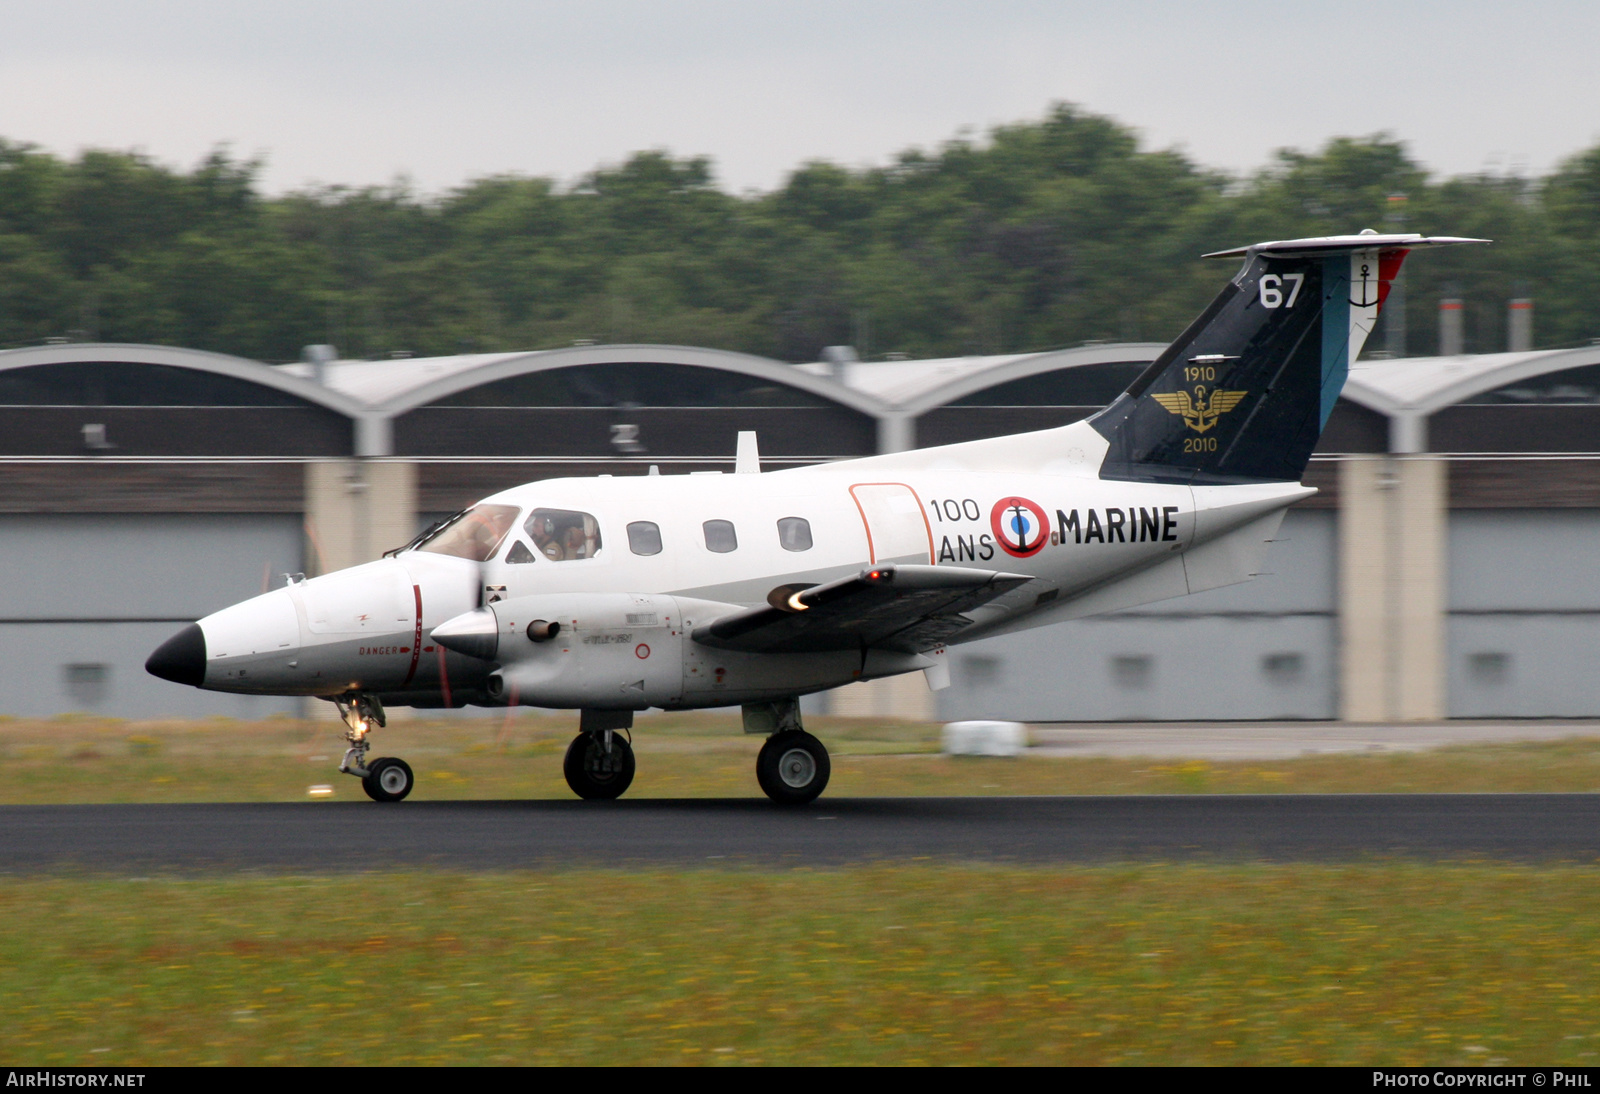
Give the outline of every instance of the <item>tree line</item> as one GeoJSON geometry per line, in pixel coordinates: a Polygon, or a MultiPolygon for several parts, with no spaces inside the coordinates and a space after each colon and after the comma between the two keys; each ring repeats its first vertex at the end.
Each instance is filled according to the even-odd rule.
{"type": "Polygon", "coordinates": [[[351,358],[548,348],[582,341],[675,343],[734,349],[792,361],[815,360],[824,345],[853,344],[867,357],[1025,352],[1101,340],[1169,340],[1203,307],[1232,269],[1198,255],[1258,240],[1374,229],[1490,237],[1493,247],[1445,250],[1408,269],[1409,354],[1437,350],[1433,308],[1444,295],[1464,299],[1468,351],[1504,350],[1508,299],[1534,298],[1536,346],[1580,344],[1600,335],[1600,145],[1573,156],[1543,179],[1492,173],[1433,179],[1392,135],[1333,139],[1317,152],[1280,151],[1269,166],[1245,178],[1203,168],[1175,150],[1142,150],[1133,130],[1063,103],[1042,118],[896,156],[887,166],[862,168],[807,162],[770,193],[730,194],[718,187],[710,160],[647,150],[565,186],[548,179],[510,175],[479,178],[441,195],[420,195],[404,184],[363,188],[332,186],[270,196],[258,184],[261,165],[218,150],[187,172],[134,152],[91,150],[67,160],[26,144],[0,140],[0,346],[60,339],[161,343],[287,362],[306,344],[330,342],[351,358]]]}

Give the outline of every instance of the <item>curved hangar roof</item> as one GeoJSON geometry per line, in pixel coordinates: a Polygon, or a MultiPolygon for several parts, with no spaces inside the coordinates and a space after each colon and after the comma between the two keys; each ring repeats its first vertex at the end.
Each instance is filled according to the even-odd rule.
{"type": "MultiPolygon", "coordinates": [[[[810,460],[869,454],[878,449],[878,426],[891,409],[876,396],[766,358],[718,350],[660,345],[604,345],[533,352],[330,363],[325,372],[329,386],[368,403],[392,430],[386,447],[396,455],[428,457],[607,459],[726,459],[739,428],[759,430],[765,458],[810,460]]],[[[282,367],[296,376],[310,376],[310,364],[282,367]]]]}
{"type": "Polygon", "coordinates": [[[291,457],[347,455],[362,451],[373,412],[353,398],[255,361],[196,350],[129,344],[70,343],[0,351],[0,455],[77,456],[85,454],[172,457],[282,456],[291,457]]]}
{"type": "Polygon", "coordinates": [[[1092,345],[1030,354],[980,356],[940,359],[849,362],[839,366],[822,362],[796,366],[800,370],[826,376],[840,368],[845,385],[870,393],[901,412],[917,415],[942,406],[963,403],[978,405],[971,397],[984,394],[981,405],[1014,405],[1020,395],[1023,405],[1041,405],[1041,396],[1056,405],[1105,405],[1167,347],[1165,343],[1121,343],[1092,345]],[[1035,379],[1058,374],[1063,385],[1028,384],[1035,379]]]}
{"type": "Polygon", "coordinates": [[[1600,444],[1600,344],[1580,348],[1449,357],[1365,360],[1352,369],[1343,396],[1389,417],[1391,450],[1402,452],[1595,452],[1600,444]]]}
{"type": "MultiPolygon", "coordinates": [[[[638,428],[636,458],[725,458],[737,428],[758,429],[764,457],[814,460],[1047,427],[1080,418],[1107,404],[1166,347],[1158,343],[1092,345],[1033,354],[795,366],[747,354],[680,346],[640,345],[582,346],[549,351],[329,363],[324,374],[329,385],[371,405],[393,428],[385,449],[398,455],[615,459],[630,455],[609,432],[612,428],[638,428]],[[692,425],[682,413],[693,407],[692,425]]],[[[282,370],[309,377],[312,366],[298,363],[282,370]]]]}
{"type": "Polygon", "coordinates": [[[1600,344],[1581,348],[1445,357],[1362,360],[1352,369],[1344,394],[1384,413],[1431,413],[1466,401],[1513,404],[1538,402],[1555,403],[1600,403],[1600,372],[1583,372],[1600,364],[1600,344]]]}
{"type": "MultiPolygon", "coordinates": [[[[271,366],[227,355],[157,346],[73,343],[0,351],[0,456],[311,457],[356,454],[479,458],[570,455],[725,458],[737,427],[761,430],[764,454],[809,459],[869,453],[914,421],[915,442],[924,445],[1050,424],[1044,419],[1103,405],[1165,347],[1156,343],[1094,345],[1036,354],[794,366],[751,355],[690,347],[634,345],[581,346],[549,351],[331,363],[325,386],[312,380],[310,365],[271,366]]],[[[1443,358],[1366,359],[1353,368],[1341,402],[1359,437],[1330,422],[1328,451],[1594,451],[1600,430],[1600,345],[1572,349],[1443,358]]]]}

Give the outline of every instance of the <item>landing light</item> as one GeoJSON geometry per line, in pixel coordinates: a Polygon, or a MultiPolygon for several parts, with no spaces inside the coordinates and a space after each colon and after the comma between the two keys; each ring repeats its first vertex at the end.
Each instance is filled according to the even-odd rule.
{"type": "Polygon", "coordinates": [[[801,593],[797,592],[788,596],[787,603],[790,608],[795,611],[801,611],[808,610],[809,606],[803,603],[800,599],[801,593]]]}

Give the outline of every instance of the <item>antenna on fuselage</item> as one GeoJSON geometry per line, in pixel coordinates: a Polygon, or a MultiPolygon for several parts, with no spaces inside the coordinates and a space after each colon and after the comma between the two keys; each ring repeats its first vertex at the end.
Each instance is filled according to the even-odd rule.
{"type": "Polygon", "coordinates": [[[735,474],[758,474],[760,470],[760,461],[758,447],[757,433],[753,431],[740,431],[737,435],[735,474]]]}

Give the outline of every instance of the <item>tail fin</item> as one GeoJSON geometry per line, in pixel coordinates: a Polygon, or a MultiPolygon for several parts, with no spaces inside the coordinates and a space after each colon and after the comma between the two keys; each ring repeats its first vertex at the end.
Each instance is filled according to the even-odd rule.
{"type": "Polygon", "coordinates": [[[1414,235],[1367,234],[1269,242],[1205,257],[1244,256],[1245,265],[1199,318],[1113,403],[1090,421],[1109,443],[1101,478],[1201,484],[1298,480],[1343,387],[1349,367],[1359,353],[1406,255],[1416,248],[1488,241],[1414,235]]]}

